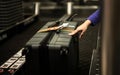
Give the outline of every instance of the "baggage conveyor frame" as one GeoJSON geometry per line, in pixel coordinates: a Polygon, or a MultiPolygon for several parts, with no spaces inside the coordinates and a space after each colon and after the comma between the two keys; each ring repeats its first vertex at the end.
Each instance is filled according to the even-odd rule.
{"type": "MultiPolygon", "coordinates": [[[[34,14],[29,16],[23,20],[19,22],[18,22],[14,25],[6,27],[0,27],[0,42],[1,42],[6,39],[12,35],[14,34],[12,33],[17,33],[15,32],[19,30],[19,28],[22,28],[23,26],[23,28],[31,23],[33,23],[37,18],[38,20],[39,10],[40,2],[35,2],[34,5],[34,14]]],[[[25,14],[25,16],[26,16],[26,15],[25,14]]]]}

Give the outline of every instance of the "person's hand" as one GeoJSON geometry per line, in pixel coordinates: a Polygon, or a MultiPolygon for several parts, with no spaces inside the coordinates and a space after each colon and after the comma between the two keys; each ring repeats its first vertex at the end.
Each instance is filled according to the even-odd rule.
{"type": "Polygon", "coordinates": [[[84,33],[84,31],[85,33],[88,27],[91,23],[91,21],[90,20],[86,20],[84,23],[79,26],[73,31],[70,33],[68,34],[71,35],[75,35],[75,34],[80,32],[79,38],[81,38],[84,33]]]}

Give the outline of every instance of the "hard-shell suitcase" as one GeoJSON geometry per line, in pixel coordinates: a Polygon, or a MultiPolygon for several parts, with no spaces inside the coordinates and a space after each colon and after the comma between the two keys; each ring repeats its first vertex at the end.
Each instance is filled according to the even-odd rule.
{"type": "MultiPolygon", "coordinates": [[[[74,55],[76,52],[74,53],[74,50],[69,50],[69,47],[72,48],[72,45],[71,45],[73,43],[75,45],[77,44],[76,48],[79,48],[77,47],[78,45],[77,42],[75,44],[72,42],[72,39],[73,37],[68,35],[69,31],[70,31],[72,30],[75,29],[76,26],[77,26],[77,22],[64,21],[66,20],[66,16],[64,16],[63,18],[65,17],[65,20],[64,19],[61,19],[59,21],[52,21],[52,22],[49,22],[46,24],[40,30],[44,29],[43,30],[49,27],[51,27],[51,26],[57,26],[57,25],[61,25],[61,24],[68,23],[69,24],[69,26],[65,28],[59,30],[54,30],[54,31],[40,32],[39,31],[26,43],[26,45],[25,45],[25,51],[27,51],[27,53],[26,53],[26,63],[25,63],[26,69],[25,69],[26,70],[26,75],[38,75],[39,74],[39,75],[45,75],[45,74],[48,75],[51,74],[52,75],[53,73],[56,73],[56,71],[53,70],[54,67],[51,66],[56,66],[57,68],[55,68],[59,70],[63,68],[64,69],[65,67],[62,67],[62,68],[56,66],[57,64],[56,65],[53,65],[54,62],[51,62],[54,61],[54,59],[51,58],[54,58],[51,56],[51,54],[54,54],[54,53],[53,53],[54,52],[54,49],[57,50],[57,49],[55,49],[55,48],[58,48],[58,47],[56,47],[56,45],[53,45],[54,46],[54,48],[52,53],[52,49],[53,47],[52,47],[52,43],[51,42],[53,42],[55,36],[56,37],[57,34],[61,36],[64,36],[65,38],[63,38],[64,41],[67,38],[68,38],[65,42],[61,41],[59,42],[59,41],[54,44],[60,43],[61,42],[61,48],[63,47],[63,49],[58,49],[58,50],[63,50],[64,48],[67,47],[68,49],[67,50],[68,50],[68,53],[65,53],[66,51],[60,51],[61,53],[60,57],[62,57],[64,54],[65,53],[65,57],[61,59],[61,58],[58,57],[59,61],[62,60],[62,61],[61,61],[60,64],[58,63],[58,65],[61,65],[61,62],[65,59],[66,60],[67,59],[68,61],[66,61],[66,62],[64,61],[65,63],[64,64],[68,65],[69,64],[74,66],[75,65],[76,66],[77,65],[77,54],[74,56],[74,55]],[[72,61],[74,61],[73,58],[75,59],[75,62],[72,62],[69,59],[72,59],[72,61]],[[72,53],[72,55],[70,54],[69,53],[72,53]],[[71,63],[68,63],[68,62],[71,62],[71,63]],[[70,57],[68,58],[68,56],[70,57]],[[68,40],[68,39],[70,39],[68,40]],[[62,44],[64,44],[62,45],[62,44]],[[64,47],[64,46],[66,46],[64,47]],[[73,57],[72,56],[73,55],[73,57]],[[71,63],[73,63],[71,64],[71,63]],[[70,46],[71,46],[71,47],[70,46]],[[73,51],[73,52],[72,51],[73,51]],[[66,63],[67,62],[67,63],[66,63]],[[59,69],[58,68],[59,68],[59,69]]],[[[55,55],[60,55],[55,53],[55,55],[54,56],[57,57],[57,56],[55,56],[55,55]]],[[[66,69],[68,69],[69,66],[66,69]]],[[[69,17],[67,17],[68,19],[69,17]]],[[[57,36],[58,38],[59,36],[57,36]]],[[[74,40],[74,42],[76,41],[74,40]]],[[[75,51],[77,51],[77,49],[75,51]]],[[[61,73],[63,73],[62,71],[61,73]]],[[[61,40],[62,40],[62,37],[61,40]]],[[[76,39],[74,38],[74,39],[76,39]]],[[[72,68],[74,68],[72,67],[72,68]]],[[[66,70],[66,71],[68,71],[66,70]]],[[[59,73],[57,72],[57,73],[59,73]]],[[[60,39],[60,38],[59,39],[60,39]]],[[[59,51],[58,51],[59,52],[59,51]]],[[[56,61],[56,60],[55,60],[56,61]]],[[[64,71],[64,70],[63,70],[64,71]]],[[[58,75],[58,74],[57,75],[58,75]]]]}
{"type": "MultiPolygon", "coordinates": [[[[47,74],[48,72],[47,73],[48,69],[48,60],[47,62],[48,58],[47,56],[48,56],[47,52],[48,54],[47,50],[48,51],[46,47],[46,43],[50,37],[50,35],[51,37],[53,33],[52,32],[48,32],[42,33],[38,32],[26,43],[25,48],[26,52],[27,50],[26,59],[26,64],[25,62],[26,70],[25,68],[26,72],[26,75],[36,75],[40,74],[38,75],[43,74],[47,74]]],[[[54,22],[48,22],[48,23],[44,25],[41,29],[49,28],[47,27],[51,25],[54,23],[54,22]]]]}
{"type": "Polygon", "coordinates": [[[77,35],[75,36],[71,36],[67,34],[71,32],[68,31],[72,29],[73,31],[77,26],[77,22],[66,22],[69,24],[67,28],[65,29],[63,29],[59,32],[55,33],[53,37],[50,40],[47,45],[48,49],[49,65],[49,70],[51,75],[74,75],[77,69],[78,63],[79,57],[78,59],[79,55],[78,57],[79,51],[78,53],[79,49],[79,44],[77,35]]]}

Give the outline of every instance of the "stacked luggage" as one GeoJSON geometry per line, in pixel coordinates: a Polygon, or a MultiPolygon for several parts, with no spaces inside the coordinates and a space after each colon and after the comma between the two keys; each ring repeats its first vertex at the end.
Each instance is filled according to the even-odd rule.
{"type": "MultiPolygon", "coordinates": [[[[45,32],[39,32],[39,31],[27,42],[25,46],[25,50],[27,51],[26,58],[26,64],[25,62],[26,68],[26,75],[37,75],[35,74],[44,75],[50,75],[48,74],[55,75],[74,75],[77,69],[79,56],[78,55],[79,46],[78,37],[76,36],[70,36],[67,34],[71,31],[69,30],[74,30],[77,26],[77,22],[69,21],[66,18],[67,16],[64,19],[65,19],[67,20],[62,21],[54,21],[46,23],[40,30],[42,30],[52,26],[59,26],[64,24],[67,23],[68,25],[67,27],[62,29],[58,31],[58,30],[49,31],[45,32]]],[[[62,19],[60,20],[63,20],[63,18],[62,19]]]]}
{"type": "Polygon", "coordinates": [[[22,31],[22,30],[32,23],[38,20],[39,11],[39,7],[40,3],[38,2],[25,3],[23,0],[0,0],[0,43],[4,41],[3,40],[7,39],[9,37],[14,34],[16,34],[16,32],[22,31]],[[29,12],[26,12],[27,11],[29,12]]]}
{"type": "Polygon", "coordinates": [[[23,20],[24,19],[23,10],[22,4],[22,0],[0,0],[0,29],[6,28],[6,27],[14,25],[18,22],[23,20]]]}

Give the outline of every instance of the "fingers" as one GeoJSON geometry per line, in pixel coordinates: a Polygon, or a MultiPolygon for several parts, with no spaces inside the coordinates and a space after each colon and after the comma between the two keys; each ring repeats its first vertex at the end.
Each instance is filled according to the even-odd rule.
{"type": "Polygon", "coordinates": [[[82,31],[76,30],[73,31],[67,35],[74,35],[78,33],[79,34],[79,38],[81,38],[83,36],[84,32],[85,31],[80,30],[82,31]]]}
{"type": "Polygon", "coordinates": [[[83,30],[80,34],[79,38],[81,38],[83,36],[84,32],[83,30]]]}
{"type": "Polygon", "coordinates": [[[75,30],[70,33],[67,35],[73,35],[77,33],[78,31],[79,30],[75,30]]]}

